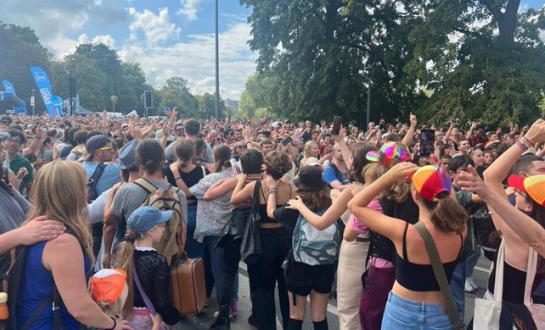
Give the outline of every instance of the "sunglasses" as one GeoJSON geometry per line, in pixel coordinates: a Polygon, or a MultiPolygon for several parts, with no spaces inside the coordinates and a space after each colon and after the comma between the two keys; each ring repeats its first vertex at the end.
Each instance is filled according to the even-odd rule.
{"type": "Polygon", "coordinates": [[[98,149],[101,151],[113,151],[113,146],[111,145],[109,146],[98,149]]]}
{"type": "Polygon", "coordinates": [[[240,146],[236,146],[236,148],[241,149],[245,149],[248,147],[241,145],[240,146]]]}

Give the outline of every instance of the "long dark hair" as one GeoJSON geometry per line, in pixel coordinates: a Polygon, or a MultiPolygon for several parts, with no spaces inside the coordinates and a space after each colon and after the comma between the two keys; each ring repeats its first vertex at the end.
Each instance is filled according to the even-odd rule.
{"type": "Polygon", "coordinates": [[[230,148],[224,144],[220,144],[215,146],[213,152],[214,156],[214,160],[217,162],[216,173],[220,172],[224,168],[231,168],[231,161],[230,163],[231,153],[230,148]]]}
{"type": "Polygon", "coordinates": [[[371,162],[365,157],[369,151],[375,151],[378,149],[374,145],[364,142],[359,142],[355,144],[352,155],[353,157],[352,164],[352,168],[350,174],[350,181],[353,182],[365,183],[365,179],[363,175],[363,168],[371,162]]]}

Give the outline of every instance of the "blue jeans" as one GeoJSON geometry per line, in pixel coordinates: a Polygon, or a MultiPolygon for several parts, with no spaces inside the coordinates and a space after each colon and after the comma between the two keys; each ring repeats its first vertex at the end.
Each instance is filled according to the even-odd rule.
{"type": "Polygon", "coordinates": [[[473,273],[476,265],[481,255],[481,249],[478,245],[477,248],[471,255],[467,257],[466,262],[466,275],[465,273],[466,278],[469,278],[473,276],[473,273]]]}
{"type": "Polygon", "coordinates": [[[193,238],[196,227],[197,206],[196,202],[192,204],[188,204],[187,218],[187,232],[185,246],[185,250],[189,258],[204,258],[204,244],[199,242],[193,238]]]}
{"type": "MultiPolygon", "coordinates": [[[[217,299],[220,300],[222,281],[222,265],[224,250],[220,248],[213,249],[220,238],[217,236],[205,236],[203,243],[205,247],[205,253],[207,258],[209,258],[210,263],[213,276],[216,294],[217,299]]],[[[239,299],[238,298],[239,280],[238,271],[235,276],[231,293],[231,300],[239,299]]]]}
{"type": "Polygon", "coordinates": [[[410,329],[429,330],[448,330],[453,329],[448,316],[442,310],[442,305],[439,303],[427,303],[409,300],[390,292],[383,318],[381,330],[388,330],[410,329]]]}
{"type": "Polygon", "coordinates": [[[455,302],[460,319],[463,323],[465,314],[465,293],[464,289],[466,276],[466,261],[460,261],[454,271],[453,276],[450,283],[451,292],[455,302]]]}

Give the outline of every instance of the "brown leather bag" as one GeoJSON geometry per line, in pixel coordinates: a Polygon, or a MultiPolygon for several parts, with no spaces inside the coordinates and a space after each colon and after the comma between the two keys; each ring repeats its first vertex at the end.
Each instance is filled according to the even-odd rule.
{"type": "Polygon", "coordinates": [[[206,298],[205,276],[204,269],[204,264],[202,258],[192,259],[185,257],[173,265],[171,269],[172,293],[174,307],[183,315],[191,315],[199,313],[203,308],[206,298]]]}

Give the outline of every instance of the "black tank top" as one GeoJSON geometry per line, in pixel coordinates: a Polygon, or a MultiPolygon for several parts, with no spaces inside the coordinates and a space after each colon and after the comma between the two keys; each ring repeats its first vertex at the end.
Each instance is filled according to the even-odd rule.
{"type": "MultiPolygon", "coordinates": [[[[279,223],[279,221],[275,219],[270,218],[267,213],[267,203],[263,204],[259,204],[259,213],[261,218],[260,219],[261,223],[279,223]]],[[[265,195],[262,187],[260,187],[261,194],[262,196],[264,201],[267,202],[267,199],[265,195]]],[[[280,208],[284,205],[276,205],[276,208],[280,208]]],[[[289,185],[290,191],[290,197],[291,195],[291,189],[292,191],[291,185],[289,185]]]]}
{"type": "MultiPolygon", "coordinates": [[[[406,236],[409,223],[407,223],[404,231],[402,243],[403,251],[403,259],[396,252],[396,281],[405,288],[412,291],[422,292],[427,291],[440,291],[440,288],[431,265],[424,265],[412,263],[408,260],[406,245],[406,236]]],[[[442,264],[448,281],[450,283],[459,258],[462,250],[463,241],[463,237],[460,233],[461,246],[460,244],[460,251],[456,259],[450,262],[442,264]]]]}

